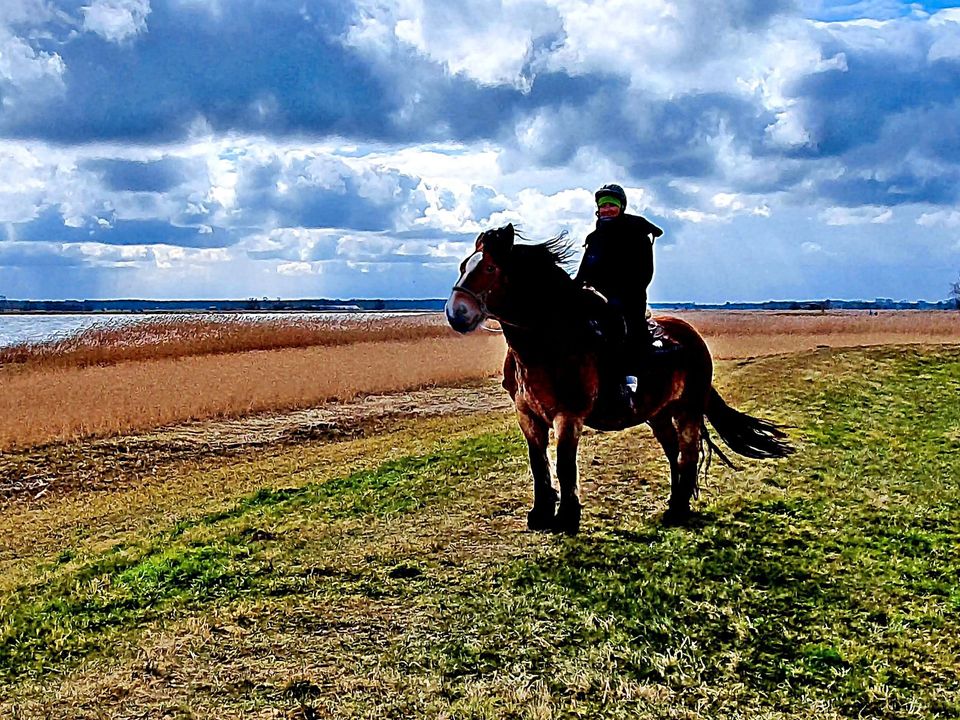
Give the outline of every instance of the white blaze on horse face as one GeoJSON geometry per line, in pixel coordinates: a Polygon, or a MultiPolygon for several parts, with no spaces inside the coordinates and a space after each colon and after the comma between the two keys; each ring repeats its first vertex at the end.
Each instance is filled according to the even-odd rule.
{"type": "Polygon", "coordinates": [[[482,252],[478,251],[468,258],[465,264],[463,273],[456,284],[462,287],[468,277],[477,267],[482,261],[483,256],[482,252]]]}
{"type": "Polygon", "coordinates": [[[467,292],[455,288],[462,287],[472,272],[482,262],[482,253],[477,252],[466,261],[463,272],[445,306],[445,314],[450,325],[458,332],[472,332],[483,319],[483,309],[478,302],[477,297],[467,292]]]}

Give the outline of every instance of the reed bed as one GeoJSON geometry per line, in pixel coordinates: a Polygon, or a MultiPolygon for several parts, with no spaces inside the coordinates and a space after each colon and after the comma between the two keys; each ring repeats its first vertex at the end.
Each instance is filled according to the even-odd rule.
{"type": "Polygon", "coordinates": [[[84,437],[105,437],[200,419],[236,417],[262,412],[297,409],[332,401],[347,401],[361,394],[385,393],[439,385],[453,385],[490,376],[501,366],[504,346],[501,337],[484,334],[459,338],[448,330],[446,336],[323,346],[132,361],[117,365],[76,367],[46,367],[26,372],[0,372],[0,450],[8,450],[84,437]]]}
{"type": "Polygon", "coordinates": [[[694,324],[703,334],[715,336],[794,335],[817,335],[822,336],[854,334],[864,336],[890,334],[910,336],[920,341],[930,337],[960,337],[960,311],[886,311],[846,310],[821,312],[815,311],[785,312],[763,311],[662,311],[655,314],[677,315],[694,324]]]}
{"type": "Polygon", "coordinates": [[[705,337],[715,359],[732,359],[812,350],[820,346],[841,347],[918,344],[952,344],[960,342],[960,313],[948,311],[865,311],[794,312],[750,311],[693,311],[662,314],[676,314],[691,323],[705,337]]]}
{"type": "MultiPolygon", "coordinates": [[[[0,451],[90,436],[100,437],[140,431],[187,421],[305,408],[333,400],[344,401],[362,394],[394,392],[439,385],[453,386],[500,373],[505,345],[501,336],[479,333],[465,337],[455,336],[440,313],[402,317],[356,316],[337,318],[284,317],[257,321],[235,318],[174,317],[136,325],[95,327],[73,338],[0,350],[0,451]]],[[[736,312],[678,312],[704,335],[716,359],[732,359],[810,350],[826,344],[833,347],[920,343],[960,343],[960,313],[946,312],[842,312],[816,313],[736,312]]]]}
{"type": "Polygon", "coordinates": [[[39,367],[83,367],[146,360],[169,359],[207,355],[294,348],[339,346],[368,341],[409,341],[440,337],[450,333],[441,313],[387,317],[376,315],[278,316],[270,319],[253,319],[243,316],[203,315],[166,316],[135,323],[108,322],[91,327],[77,334],[38,343],[23,343],[0,349],[0,365],[39,367]]]}

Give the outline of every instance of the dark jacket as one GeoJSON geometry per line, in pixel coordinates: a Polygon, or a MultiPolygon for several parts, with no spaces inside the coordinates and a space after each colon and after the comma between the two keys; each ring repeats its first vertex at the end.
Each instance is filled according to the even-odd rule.
{"type": "Polygon", "coordinates": [[[583,285],[591,286],[602,294],[628,318],[628,324],[634,315],[642,317],[646,313],[647,287],[653,278],[653,242],[663,231],[641,216],[623,214],[615,218],[597,223],[596,229],[586,237],[585,252],[575,279],[583,285]]]}

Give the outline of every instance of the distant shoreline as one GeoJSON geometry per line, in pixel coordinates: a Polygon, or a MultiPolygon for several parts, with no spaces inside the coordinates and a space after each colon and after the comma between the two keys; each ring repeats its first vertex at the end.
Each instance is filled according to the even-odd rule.
{"type": "MultiPolygon", "coordinates": [[[[318,299],[285,300],[251,299],[245,300],[52,300],[45,301],[0,299],[0,315],[127,314],[278,313],[329,312],[333,313],[394,312],[439,312],[444,308],[445,299],[359,299],[340,300],[318,299]]],[[[949,311],[958,309],[954,300],[928,301],[899,301],[882,298],[874,300],[800,300],[753,302],[702,303],[688,302],[653,302],[650,307],[655,311],[671,310],[676,311],[808,311],[849,310],[908,310],[949,311]]]]}

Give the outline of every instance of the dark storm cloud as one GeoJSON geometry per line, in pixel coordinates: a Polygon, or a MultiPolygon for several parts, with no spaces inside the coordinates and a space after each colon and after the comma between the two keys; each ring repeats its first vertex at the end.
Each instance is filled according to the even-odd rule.
{"type": "Polygon", "coordinates": [[[872,46],[869,50],[835,37],[824,44],[823,57],[843,57],[839,67],[806,75],[786,89],[797,102],[796,109],[810,140],[785,154],[789,157],[808,161],[808,169],[815,178],[819,160],[841,163],[841,174],[813,182],[814,193],[835,203],[848,206],[869,205],[893,206],[907,203],[952,204],[958,199],[957,180],[960,175],[960,63],[957,58],[927,59],[937,34],[917,32],[888,48],[872,46]]]}
{"type": "Polygon", "coordinates": [[[718,92],[682,95],[668,100],[630,90],[624,80],[610,77],[593,77],[594,92],[579,106],[571,105],[565,97],[554,109],[546,105],[541,109],[544,131],[536,144],[524,146],[520,152],[544,165],[559,166],[567,164],[583,146],[587,146],[625,166],[636,179],[647,180],[659,177],[710,177],[716,170],[715,139],[723,132],[730,133],[743,143],[760,145],[765,127],[775,120],[773,115],[738,96],[718,92]]]}
{"type": "Polygon", "coordinates": [[[285,167],[278,161],[245,170],[237,189],[237,201],[242,210],[242,219],[253,225],[264,225],[272,218],[281,227],[338,228],[361,231],[379,231],[393,228],[399,212],[403,210],[420,213],[426,208],[426,200],[419,189],[420,179],[393,170],[381,169],[366,176],[337,161],[313,159],[320,165],[315,167],[309,159],[285,167]]]}
{"type": "Polygon", "coordinates": [[[233,244],[238,240],[233,232],[219,228],[212,228],[202,231],[195,227],[176,226],[164,220],[115,220],[105,225],[91,220],[78,227],[66,224],[60,210],[51,207],[46,209],[33,221],[12,225],[12,236],[22,244],[30,242],[45,243],[54,241],[64,243],[94,242],[110,245],[166,244],[194,248],[222,248],[233,244]]]}
{"type": "Polygon", "coordinates": [[[483,85],[462,74],[451,74],[442,64],[419,55],[412,47],[394,46],[386,60],[377,64],[341,39],[355,15],[351,5],[287,0],[247,3],[224,2],[221,14],[210,13],[202,4],[189,5],[153,0],[147,30],[127,42],[115,43],[95,34],[60,31],[61,41],[45,35],[33,41],[37,52],[58,53],[66,66],[60,95],[0,113],[0,133],[15,137],[32,137],[68,143],[108,140],[155,142],[182,138],[200,117],[216,131],[235,131],[280,136],[295,134],[338,135],[351,139],[402,142],[493,139],[525,113],[562,103],[575,106],[611,89],[605,79],[556,71],[533,75],[529,65],[563,40],[559,33],[534,39],[525,71],[532,85],[524,91],[509,85],[483,85]]]}
{"type": "Polygon", "coordinates": [[[22,242],[2,242],[0,246],[0,268],[14,268],[23,266],[44,267],[70,267],[82,264],[79,258],[61,251],[60,247],[56,245],[43,243],[39,244],[22,242]]]}
{"type": "MultiPolygon", "coordinates": [[[[804,152],[815,157],[842,155],[858,146],[875,142],[888,124],[899,114],[917,108],[933,111],[953,106],[960,92],[960,62],[941,60],[928,64],[921,59],[876,52],[860,53],[854,49],[836,47],[837,52],[844,52],[847,69],[815,73],[802,78],[792,90],[793,96],[800,102],[805,126],[811,132],[811,140],[804,152]]],[[[953,134],[949,127],[927,127],[923,136],[900,139],[914,145],[925,136],[933,138],[944,132],[953,134]]]]}
{"type": "Polygon", "coordinates": [[[188,176],[189,164],[176,158],[166,158],[162,160],[146,162],[109,159],[100,159],[88,161],[81,165],[81,170],[87,170],[99,176],[105,187],[113,191],[162,192],[168,191],[185,181],[188,176]]]}
{"type": "Polygon", "coordinates": [[[112,228],[96,231],[94,237],[97,242],[114,245],[123,245],[166,244],[191,248],[221,248],[234,245],[238,238],[230,231],[214,227],[202,231],[195,227],[182,227],[160,220],[116,220],[112,228]]]}
{"type": "MultiPolygon", "coordinates": [[[[730,20],[731,26],[752,29],[756,29],[766,25],[777,16],[797,11],[797,0],[724,0],[718,4],[716,9],[726,13],[730,20]]],[[[719,19],[716,13],[711,14],[715,22],[719,19]]]]}
{"type": "Polygon", "coordinates": [[[846,173],[842,177],[821,182],[816,188],[820,195],[837,204],[849,206],[871,205],[888,206],[910,203],[927,203],[937,205],[952,205],[960,199],[960,173],[955,171],[933,177],[922,177],[905,171],[901,171],[882,180],[866,177],[859,177],[846,173]]]}
{"type": "Polygon", "coordinates": [[[189,5],[154,0],[148,20],[149,29],[130,42],[112,43],[93,33],[73,34],[60,42],[53,39],[35,41],[40,50],[59,53],[67,67],[64,95],[31,115],[3,116],[0,125],[7,133],[70,142],[104,139],[150,141],[181,137],[190,122],[202,115],[215,129],[281,133],[304,131],[374,137],[387,135],[385,95],[389,95],[360,59],[336,40],[347,20],[347,5],[308,0],[241,3],[225,1],[219,16],[200,3],[189,5]]]}

